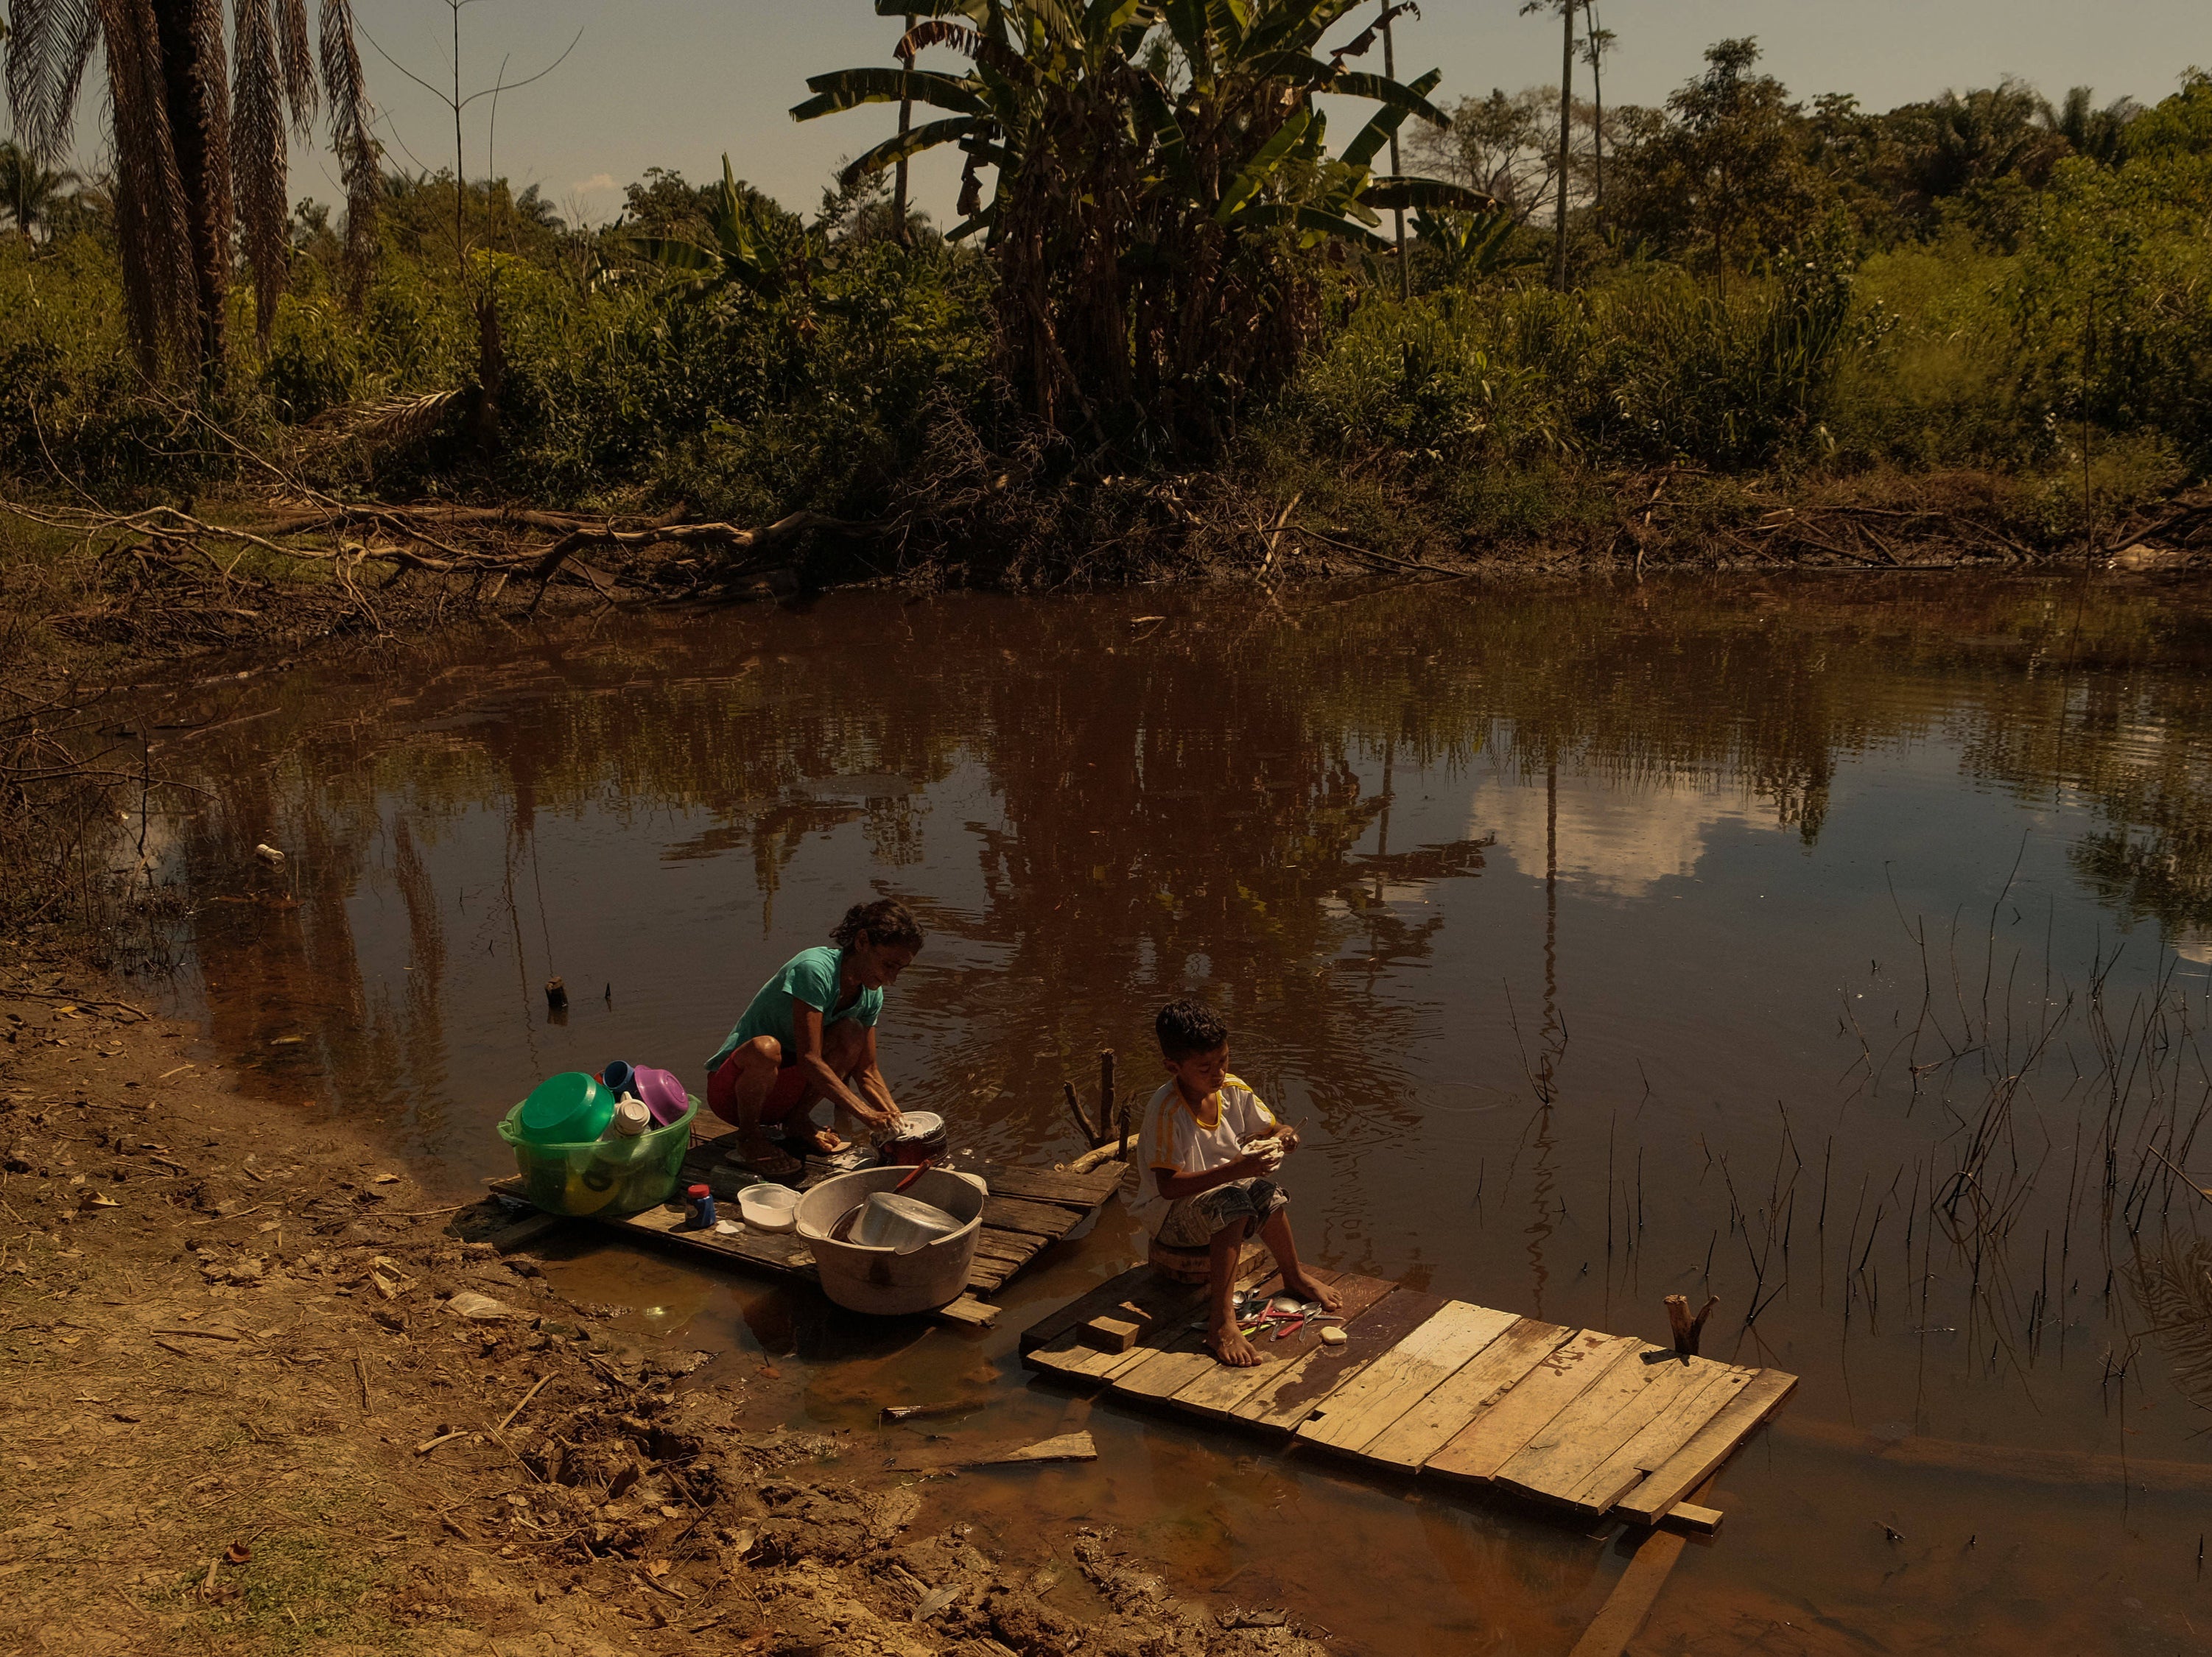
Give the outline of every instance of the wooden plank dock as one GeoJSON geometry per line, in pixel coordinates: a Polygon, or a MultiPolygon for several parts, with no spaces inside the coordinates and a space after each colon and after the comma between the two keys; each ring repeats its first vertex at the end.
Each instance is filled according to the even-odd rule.
{"type": "MultiPolygon", "coordinates": [[[[1126,1163],[1110,1160],[1085,1174],[980,1162],[958,1163],[959,1170],[979,1174],[988,1185],[981,1231],[965,1296],[936,1314],[959,1322],[988,1323],[997,1313],[983,1301],[1049,1247],[1098,1212],[1121,1184],[1126,1163]]],[[[672,1247],[714,1264],[809,1283],[819,1282],[814,1261],[805,1240],[792,1233],[763,1233],[748,1227],[733,1235],[685,1230],[680,1203],[617,1218],[574,1217],[561,1221],[672,1247]]],[[[734,1199],[749,1175],[724,1159],[734,1143],[734,1129],[718,1122],[695,1132],[678,1185],[707,1184],[732,1220],[738,1218],[734,1199]]],[[[840,1171],[818,1158],[809,1158],[796,1187],[805,1190],[840,1171]]],[[[514,1175],[490,1182],[495,1193],[519,1198],[523,1182],[514,1175]]]]}
{"type": "MultiPolygon", "coordinates": [[[[1344,1345],[1324,1346],[1316,1331],[1255,1341],[1263,1363],[1248,1369],[1220,1365],[1204,1347],[1204,1288],[1169,1282],[1141,1266],[1108,1282],[1024,1332],[1024,1363],[1062,1380],[1183,1413],[1222,1421],[1402,1474],[1500,1489],[1594,1519],[1612,1515],[1650,1526],[1666,1519],[1710,1529],[1717,1516],[1685,1501],[1789,1395],[1796,1376],[1686,1356],[1628,1337],[1557,1326],[1349,1273],[1314,1272],[1345,1296],[1344,1345]],[[1110,1350],[1132,1322],[1140,1333],[1125,1350],[1110,1350]]],[[[1243,1279],[1272,1294],[1280,1286],[1264,1251],[1251,1251],[1243,1279]]]]}

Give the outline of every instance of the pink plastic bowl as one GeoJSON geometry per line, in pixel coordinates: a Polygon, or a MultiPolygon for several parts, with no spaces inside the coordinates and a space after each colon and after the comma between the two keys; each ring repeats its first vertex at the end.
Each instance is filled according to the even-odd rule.
{"type": "Polygon", "coordinates": [[[690,1107],[687,1094],[678,1076],[664,1069],[637,1067],[632,1086],[648,1109],[657,1125],[666,1126],[679,1119],[690,1107]]]}

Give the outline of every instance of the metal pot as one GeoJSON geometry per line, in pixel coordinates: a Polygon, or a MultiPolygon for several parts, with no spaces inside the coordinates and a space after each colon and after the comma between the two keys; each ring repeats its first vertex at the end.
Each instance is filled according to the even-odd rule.
{"type": "Polygon", "coordinates": [[[903,1114],[903,1126],[897,1136],[884,1143],[879,1150],[879,1161],[882,1165],[912,1166],[944,1157],[948,1142],[943,1118],[933,1113],[912,1112],[903,1114]]]}

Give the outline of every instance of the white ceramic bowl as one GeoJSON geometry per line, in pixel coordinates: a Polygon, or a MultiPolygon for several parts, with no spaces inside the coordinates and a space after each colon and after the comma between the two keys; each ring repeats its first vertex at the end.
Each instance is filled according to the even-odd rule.
{"type": "Polygon", "coordinates": [[[756,1229],[766,1232],[789,1232],[794,1228],[796,1211],[802,1193],[787,1187],[769,1183],[758,1183],[739,1188],[737,1199],[744,1222],[756,1229]]]}

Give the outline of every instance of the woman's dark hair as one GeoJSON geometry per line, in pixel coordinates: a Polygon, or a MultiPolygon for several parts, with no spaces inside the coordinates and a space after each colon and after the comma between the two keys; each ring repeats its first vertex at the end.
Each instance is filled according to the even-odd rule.
{"type": "Polygon", "coordinates": [[[1162,1007],[1155,1018],[1156,1035],[1164,1057],[1170,1062],[1178,1062],[1221,1047],[1229,1040],[1229,1027],[1204,1004],[1190,999],[1178,999],[1162,1007]]]}
{"type": "Polygon", "coordinates": [[[842,949],[852,949],[863,932],[878,946],[901,947],[918,950],[924,942],[924,933],[908,908],[896,899],[883,898],[872,902],[853,905],[830,936],[842,949]]]}

